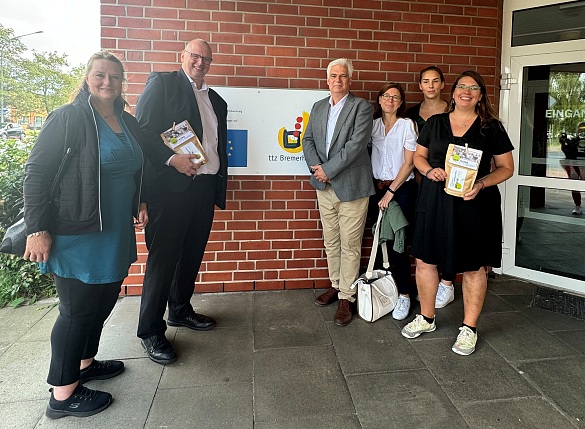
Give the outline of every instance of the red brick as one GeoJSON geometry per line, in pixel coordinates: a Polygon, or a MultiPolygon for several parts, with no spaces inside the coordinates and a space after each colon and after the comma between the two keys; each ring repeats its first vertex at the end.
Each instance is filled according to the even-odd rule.
{"type": "Polygon", "coordinates": [[[255,290],[280,290],[284,289],[284,281],[280,280],[282,281],[256,281],[255,284],[255,290]]]}
{"type": "Polygon", "coordinates": [[[200,273],[201,277],[201,282],[229,282],[233,280],[232,277],[232,273],[231,271],[229,272],[206,272],[200,273]]]}
{"type": "Polygon", "coordinates": [[[261,270],[265,270],[274,271],[282,269],[286,268],[285,267],[285,261],[281,260],[261,260],[255,262],[256,268],[256,269],[261,270]]]}
{"type": "Polygon", "coordinates": [[[310,279],[306,280],[286,280],[285,283],[285,289],[312,289],[314,286],[314,281],[310,279]]]}
{"type": "MultiPolygon", "coordinates": [[[[308,270],[285,270],[279,272],[279,278],[282,279],[304,279],[308,278],[308,270]]],[[[285,286],[286,288],[286,284],[285,282],[285,286]]]]}
{"type": "Polygon", "coordinates": [[[200,293],[213,292],[222,292],[224,291],[223,287],[223,283],[197,283],[195,287],[196,292],[200,293]]]}
{"type": "Polygon", "coordinates": [[[225,283],[224,285],[224,289],[226,292],[235,291],[253,291],[254,289],[254,282],[231,282],[229,283],[225,283]]]}

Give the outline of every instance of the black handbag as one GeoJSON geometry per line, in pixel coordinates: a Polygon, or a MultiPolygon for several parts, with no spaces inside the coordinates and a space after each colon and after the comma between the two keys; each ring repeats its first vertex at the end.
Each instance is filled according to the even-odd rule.
{"type": "MultiPolygon", "coordinates": [[[[21,210],[18,221],[17,221],[7,229],[0,246],[0,252],[3,253],[11,254],[22,257],[25,251],[27,238],[24,217],[24,210],[21,210]]],[[[67,148],[58,170],[55,178],[51,186],[50,194],[51,202],[61,181],[64,172],[71,158],[72,150],[71,148],[67,148]]]]}

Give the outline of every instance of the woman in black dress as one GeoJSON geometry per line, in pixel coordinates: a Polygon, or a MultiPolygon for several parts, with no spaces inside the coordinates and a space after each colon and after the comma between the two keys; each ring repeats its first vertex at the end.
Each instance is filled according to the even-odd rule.
{"type": "Polygon", "coordinates": [[[496,185],[505,181],[513,175],[514,167],[511,142],[488,99],[483,78],[476,71],[466,71],[457,77],[451,91],[451,99],[446,113],[430,117],[420,134],[414,158],[415,166],[424,177],[421,183],[416,212],[413,251],[417,263],[416,278],[421,304],[421,314],[403,328],[402,333],[406,338],[414,338],[425,332],[435,331],[435,303],[438,281],[437,265],[442,267],[448,272],[463,272],[464,321],[457,339],[452,348],[455,353],[466,355],[473,353],[477,339],[476,324],[482,308],[487,288],[486,266],[500,267],[502,253],[501,244],[502,226],[500,193],[496,185]],[[444,191],[447,174],[445,170],[445,159],[448,147],[452,143],[483,151],[476,181],[471,190],[461,197],[451,196],[444,191]]]}

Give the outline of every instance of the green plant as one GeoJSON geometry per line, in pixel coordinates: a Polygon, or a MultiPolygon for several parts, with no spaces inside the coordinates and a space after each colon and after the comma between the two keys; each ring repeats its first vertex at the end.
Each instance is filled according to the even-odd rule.
{"type": "MultiPolygon", "coordinates": [[[[42,298],[57,295],[51,276],[41,274],[36,263],[32,263],[11,255],[0,254],[0,308],[9,305],[16,307],[25,303],[33,303],[42,298]]],[[[22,142],[17,140],[10,139],[0,145],[0,236],[4,235],[6,228],[17,220],[24,204],[23,194],[24,165],[37,136],[30,136],[22,142]]]]}
{"type": "Polygon", "coordinates": [[[33,304],[39,299],[47,297],[56,296],[56,292],[53,280],[50,276],[41,274],[36,263],[29,262],[12,255],[0,254],[0,308],[9,305],[13,307],[17,307],[25,303],[33,304]]]}

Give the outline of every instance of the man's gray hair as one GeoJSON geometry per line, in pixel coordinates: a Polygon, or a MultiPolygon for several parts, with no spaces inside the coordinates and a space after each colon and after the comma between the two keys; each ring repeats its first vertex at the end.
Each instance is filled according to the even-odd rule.
{"type": "Polygon", "coordinates": [[[353,66],[351,60],[350,60],[346,58],[341,58],[331,61],[327,67],[327,77],[329,77],[330,73],[332,67],[339,65],[345,66],[346,67],[348,72],[349,78],[351,78],[353,73],[353,66]]]}

